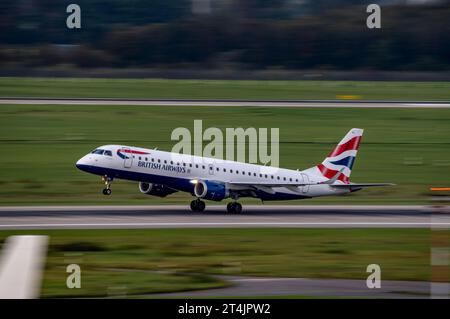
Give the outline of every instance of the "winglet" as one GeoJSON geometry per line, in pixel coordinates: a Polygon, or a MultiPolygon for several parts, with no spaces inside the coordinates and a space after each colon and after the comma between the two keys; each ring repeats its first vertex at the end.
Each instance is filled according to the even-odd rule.
{"type": "Polygon", "coordinates": [[[340,169],[331,179],[330,179],[322,183],[323,184],[334,184],[338,179],[343,172],[345,168],[340,169]]]}

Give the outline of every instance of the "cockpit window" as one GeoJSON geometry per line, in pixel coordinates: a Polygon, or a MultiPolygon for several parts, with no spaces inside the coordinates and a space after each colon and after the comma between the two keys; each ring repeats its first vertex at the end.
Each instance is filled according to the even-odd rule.
{"type": "Polygon", "coordinates": [[[111,156],[112,158],[112,151],[108,150],[98,149],[96,149],[92,151],[91,154],[95,154],[100,155],[111,156]]]}

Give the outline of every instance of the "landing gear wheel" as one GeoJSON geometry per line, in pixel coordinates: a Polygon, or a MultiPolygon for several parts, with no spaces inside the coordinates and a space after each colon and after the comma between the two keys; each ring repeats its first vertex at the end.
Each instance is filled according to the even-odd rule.
{"type": "Polygon", "coordinates": [[[104,183],[106,188],[104,188],[102,192],[104,196],[105,195],[111,195],[112,192],[110,186],[111,188],[111,183],[113,180],[113,178],[109,177],[105,175],[106,176],[102,176],[102,180],[104,183]]]}
{"type": "Polygon", "coordinates": [[[227,204],[227,212],[233,214],[240,214],[242,211],[242,206],[241,204],[236,202],[232,202],[227,204]]]}
{"type": "Polygon", "coordinates": [[[204,202],[199,199],[197,199],[192,201],[191,200],[190,207],[192,211],[194,211],[198,212],[202,212],[204,211],[206,206],[204,202]]]}
{"type": "Polygon", "coordinates": [[[204,211],[206,206],[205,203],[206,202],[200,201],[199,200],[197,208],[199,212],[203,212],[204,211]]]}

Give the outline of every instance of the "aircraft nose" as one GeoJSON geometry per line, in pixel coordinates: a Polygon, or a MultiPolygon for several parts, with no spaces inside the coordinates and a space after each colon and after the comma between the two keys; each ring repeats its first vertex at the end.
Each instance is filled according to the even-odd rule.
{"type": "Polygon", "coordinates": [[[88,164],[87,161],[87,160],[86,156],[85,156],[81,158],[76,162],[75,166],[79,169],[82,170],[83,167],[88,164]]]}
{"type": "Polygon", "coordinates": [[[79,170],[82,164],[83,166],[82,162],[82,159],[79,159],[76,163],[75,165],[79,170]]]}

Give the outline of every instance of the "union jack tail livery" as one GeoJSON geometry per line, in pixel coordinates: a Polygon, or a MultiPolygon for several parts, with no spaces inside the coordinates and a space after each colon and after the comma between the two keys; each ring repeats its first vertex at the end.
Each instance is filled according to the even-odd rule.
{"type": "Polygon", "coordinates": [[[360,142],[363,134],[363,129],[356,128],[352,128],[345,136],[325,159],[321,164],[317,165],[317,169],[319,170],[321,175],[329,179],[337,176],[337,179],[348,185],[352,168],[355,161],[360,142]]]}

